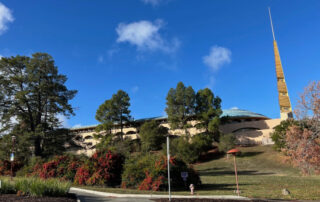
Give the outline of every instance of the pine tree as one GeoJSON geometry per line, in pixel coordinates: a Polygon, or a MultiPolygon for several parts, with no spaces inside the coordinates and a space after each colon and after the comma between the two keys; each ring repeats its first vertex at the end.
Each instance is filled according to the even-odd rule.
{"type": "Polygon", "coordinates": [[[48,54],[44,53],[34,53],[32,57],[20,56],[0,59],[0,116],[1,130],[2,134],[8,134],[18,124],[22,127],[24,132],[29,134],[34,146],[34,153],[38,156],[42,155],[44,144],[44,140],[48,134],[52,134],[52,131],[61,126],[58,116],[63,115],[67,117],[74,114],[73,109],[69,101],[74,98],[77,91],[73,90],[68,90],[64,83],[68,80],[66,76],[58,73],[58,68],[55,66],[53,58],[48,54]]]}
{"type": "Polygon", "coordinates": [[[106,131],[107,133],[111,133],[112,127],[113,129],[116,125],[120,127],[120,139],[123,140],[123,130],[124,124],[129,124],[132,120],[130,113],[131,111],[129,110],[130,104],[130,99],[129,95],[125,92],[121,90],[120,90],[115,94],[113,94],[111,99],[107,100],[102,104],[99,107],[96,113],[96,118],[101,124],[97,127],[97,131],[106,131]]]}

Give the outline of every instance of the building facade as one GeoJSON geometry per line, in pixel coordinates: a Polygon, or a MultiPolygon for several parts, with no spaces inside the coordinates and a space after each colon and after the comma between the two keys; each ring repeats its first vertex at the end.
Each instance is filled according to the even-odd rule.
{"type": "MultiPolygon", "coordinates": [[[[221,117],[225,119],[224,124],[220,124],[220,131],[225,134],[230,133],[234,134],[236,136],[238,145],[250,145],[261,144],[265,145],[269,144],[273,144],[270,135],[276,125],[280,124],[281,119],[271,119],[263,115],[245,110],[234,108],[231,109],[223,110],[221,117]]],[[[74,136],[75,147],[70,147],[70,151],[77,154],[82,154],[91,155],[95,152],[95,147],[99,140],[94,138],[96,125],[92,126],[88,126],[70,129],[74,136]]],[[[139,138],[137,126],[142,125],[144,122],[153,120],[157,122],[162,126],[168,128],[169,135],[176,136],[180,136],[186,132],[183,130],[171,130],[167,117],[153,117],[155,118],[138,119],[132,124],[125,125],[123,129],[124,137],[135,139],[139,138]]],[[[190,135],[194,135],[203,132],[195,127],[198,122],[194,120],[189,122],[193,127],[189,128],[188,131],[190,135]]],[[[120,132],[120,128],[116,126],[112,130],[113,135],[120,132]]]]}

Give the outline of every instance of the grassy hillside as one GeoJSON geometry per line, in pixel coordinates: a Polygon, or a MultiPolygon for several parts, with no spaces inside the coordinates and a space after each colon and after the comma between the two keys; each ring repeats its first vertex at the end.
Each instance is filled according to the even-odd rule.
{"type": "MultiPolygon", "coordinates": [[[[273,150],[271,146],[257,146],[255,147],[240,147],[242,154],[237,157],[237,161],[239,178],[239,184],[242,196],[253,198],[282,199],[315,199],[320,200],[320,176],[302,176],[299,171],[288,164],[284,162],[284,156],[280,153],[273,150]],[[281,190],[285,188],[292,193],[288,196],[283,196],[281,190]]],[[[225,156],[215,156],[206,162],[200,163],[193,165],[195,169],[199,172],[203,185],[201,188],[197,187],[195,188],[196,194],[203,195],[235,195],[234,190],[236,189],[233,162],[233,157],[228,158],[225,156]]],[[[86,186],[81,188],[91,189],[99,191],[104,191],[117,193],[154,194],[167,194],[167,192],[159,192],[143,191],[115,188],[104,188],[98,187],[86,186]]],[[[181,195],[187,195],[191,193],[188,191],[179,191],[172,194],[181,195]]]]}
{"type": "MultiPolygon", "coordinates": [[[[271,146],[257,146],[255,147],[245,147],[239,148],[242,153],[237,159],[238,172],[239,176],[239,184],[241,192],[241,195],[253,198],[266,198],[281,199],[279,198],[291,199],[295,198],[300,199],[320,199],[320,176],[302,176],[299,171],[288,164],[284,162],[284,157],[279,153],[273,150],[271,146]],[[282,188],[286,188],[291,192],[291,196],[283,196],[281,192],[282,188]]],[[[212,194],[214,195],[221,194],[231,195],[235,189],[235,180],[233,162],[233,158],[231,155],[229,159],[224,156],[220,157],[220,158],[203,163],[194,166],[199,173],[203,184],[203,189],[198,191],[199,194],[212,194]]]]}

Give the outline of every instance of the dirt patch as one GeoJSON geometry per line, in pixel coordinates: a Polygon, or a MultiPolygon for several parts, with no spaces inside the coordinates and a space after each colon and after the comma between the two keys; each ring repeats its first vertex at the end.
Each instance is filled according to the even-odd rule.
{"type": "Polygon", "coordinates": [[[76,202],[77,200],[76,196],[74,195],[70,195],[66,197],[40,197],[22,196],[18,196],[14,194],[3,194],[1,195],[0,196],[0,202],[76,202]]]}

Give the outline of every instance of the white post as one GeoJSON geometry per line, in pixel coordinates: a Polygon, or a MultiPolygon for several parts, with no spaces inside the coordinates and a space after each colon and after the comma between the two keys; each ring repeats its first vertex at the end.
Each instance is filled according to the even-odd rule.
{"type": "Polygon", "coordinates": [[[169,197],[169,201],[171,201],[171,192],[170,177],[170,159],[169,144],[169,134],[167,137],[167,158],[168,174],[168,185],[169,197]]]}

